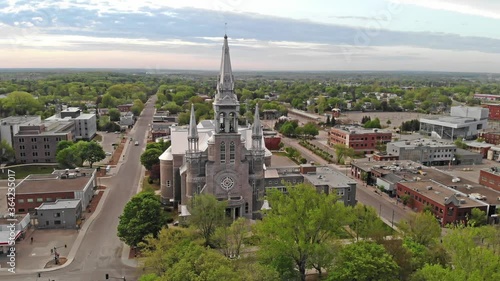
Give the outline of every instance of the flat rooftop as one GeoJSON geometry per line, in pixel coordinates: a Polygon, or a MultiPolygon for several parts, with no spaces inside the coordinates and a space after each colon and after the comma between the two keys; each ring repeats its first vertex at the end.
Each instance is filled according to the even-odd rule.
{"type": "MultiPolygon", "coordinates": [[[[68,192],[82,191],[85,186],[92,180],[92,173],[81,170],[80,171],[75,178],[61,178],[65,171],[56,171],[52,174],[38,175],[30,175],[20,182],[16,187],[16,194],[24,194],[45,193],[68,192]]],[[[75,173],[75,170],[70,170],[69,174],[75,173]]]]}
{"type": "Polygon", "coordinates": [[[333,187],[346,187],[352,184],[356,184],[356,181],[355,181],[344,174],[329,167],[317,167],[315,173],[311,173],[303,174],[304,178],[306,179],[315,186],[326,185],[333,187]]]}
{"type": "Polygon", "coordinates": [[[392,131],[381,129],[376,128],[372,129],[368,129],[360,126],[338,126],[340,127],[335,127],[331,129],[334,130],[338,130],[343,131],[350,134],[369,134],[378,133],[382,134],[383,133],[387,134],[390,133],[392,134],[392,131]]]}
{"type": "Polygon", "coordinates": [[[459,203],[459,207],[470,208],[478,207],[482,207],[486,205],[486,203],[474,200],[464,195],[460,194],[456,191],[450,188],[445,187],[433,181],[429,180],[423,181],[407,182],[401,183],[405,186],[432,200],[441,204],[444,204],[447,199],[455,195],[459,199],[463,199],[463,203],[459,203]]]}
{"type": "Polygon", "coordinates": [[[437,117],[432,117],[420,118],[420,121],[426,123],[436,121],[438,121],[446,123],[461,125],[477,121],[479,121],[474,118],[469,117],[449,116],[441,116],[437,117]]]}
{"type": "Polygon", "coordinates": [[[47,202],[43,203],[37,208],[35,209],[40,210],[49,210],[68,209],[72,209],[77,207],[80,203],[80,199],[59,199],[54,202],[47,202]]]}
{"type": "Polygon", "coordinates": [[[391,142],[391,145],[398,146],[396,147],[413,148],[418,146],[437,147],[435,148],[442,147],[447,147],[452,148],[456,147],[456,145],[452,143],[446,141],[440,140],[435,140],[419,138],[420,139],[412,140],[406,140],[394,142],[391,142]]]}
{"type": "Polygon", "coordinates": [[[75,118],[73,119],[90,119],[96,116],[94,115],[96,114],[85,113],[83,113],[81,114],[75,118]]]}
{"type": "Polygon", "coordinates": [[[40,122],[41,118],[40,116],[10,116],[0,120],[1,124],[4,125],[13,125],[20,124],[28,122],[33,122],[33,125],[37,124],[40,122]]]}

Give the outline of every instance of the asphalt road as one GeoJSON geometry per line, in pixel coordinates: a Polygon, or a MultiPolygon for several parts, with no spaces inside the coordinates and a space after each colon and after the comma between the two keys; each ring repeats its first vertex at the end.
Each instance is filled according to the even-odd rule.
{"type": "MultiPolygon", "coordinates": [[[[129,145],[126,152],[126,161],[114,177],[107,179],[101,179],[100,183],[108,186],[107,192],[109,192],[103,210],[92,224],[84,238],[73,262],[68,266],[60,270],[43,273],[41,278],[37,278],[36,274],[25,275],[17,274],[8,277],[8,280],[44,280],[67,281],[90,281],[105,280],[106,273],[113,277],[120,277],[125,276],[128,281],[137,279],[138,274],[137,269],[126,266],[121,261],[121,256],[123,244],[117,236],[118,217],[122,214],[124,206],[137,191],[141,171],[140,156],[146,144],[146,131],[151,122],[154,111],[154,100],[146,104],[144,111],[138,120],[133,131],[127,137],[132,137],[139,140],[139,146],[129,145]]],[[[156,99],[155,95],[152,99],[156,99]]]]}

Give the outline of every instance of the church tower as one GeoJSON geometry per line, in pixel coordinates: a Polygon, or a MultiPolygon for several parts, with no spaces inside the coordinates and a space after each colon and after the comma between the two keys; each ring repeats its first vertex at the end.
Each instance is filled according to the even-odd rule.
{"type": "Polygon", "coordinates": [[[206,187],[204,191],[215,195],[217,198],[227,200],[228,204],[227,214],[235,219],[241,216],[252,218],[252,207],[253,203],[252,196],[252,190],[249,184],[249,169],[250,161],[247,159],[248,151],[246,147],[246,139],[240,132],[238,126],[238,117],[240,106],[234,91],[234,79],[232,71],[227,34],[224,38],[222,50],[222,55],[219,75],[217,79],[217,91],[215,96],[213,105],[214,109],[214,120],[215,132],[208,142],[208,161],[206,165],[206,187]]]}

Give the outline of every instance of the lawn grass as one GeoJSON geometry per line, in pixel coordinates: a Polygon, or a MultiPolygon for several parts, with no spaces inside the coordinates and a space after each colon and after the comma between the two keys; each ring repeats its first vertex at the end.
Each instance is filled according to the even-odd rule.
{"type": "MultiPolygon", "coordinates": [[[[14,171],[15,175],[16,180],[20,180],[31,174],[50,174],[55,170],[53,169],[58,167],[56,163],[55,165],[45,165],[41,166],[35,165],[30,165],[8,168],[10,167],[5,167],[5,170],[9,169],[10,170],[14,171]]],[[[14,175],[14,174],[3,172],[5,173],[0,173],[0,179],[7,179],[8,175],[14,175]]]]}

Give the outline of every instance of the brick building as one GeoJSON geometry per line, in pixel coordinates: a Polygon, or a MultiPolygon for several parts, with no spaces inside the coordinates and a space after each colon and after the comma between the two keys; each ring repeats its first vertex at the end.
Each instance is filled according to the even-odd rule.
{"type": "Polygon", "coordinates": [[[489,113],[488,118],[490,120],[500,120],[500,104],[483,104],[482,106],[489,109],[489,113]]]}
{"type": "Polygon", "coordinates": [[[399,199],[407,195],[410,197],[407,205],[416,211],[430,210],[440,221],[442,226],[455,223],[465,223],[473,208],[477,208],[487,213],[489,210],[489,206],[486,202],[470,197],[466,194],[440,184],[432,180],[421,180],[423,181],[403,182],[397,182],[397,195],[399,199]]]}
{"type": "Polygon", "coordinates": [[[486,168],[481,170],[480,172],[479,181],[480,184],[496,190],[500,192],[500,168],[496,167],[489,167],[491,168],[486,168]]]}
{"type": "Polygon", "coordinates": [[[479,134],[479,138],[480,137],[484,139],[486,143],[497,145],[499,145],[500,143],[500,133],[494,132],[483,132],[479,134]]]}
{"type": "Polygon", "coordinates": [[[16,197],[15,198],[16,213],[34,213],[37,207],[46,202],[54,202],[60,199],[81,199],[82,210],[86,208],[90,202],[93,196],[93,189],[96,185],[95,169],[73,169],[75,170],[56,171],[52,174],[30,175],[21,181],[15,188],[16,197]]]}
{"type": "Polygon", "coordinates": [[[335,127],[330,130],[329,135],[329,144],[332,146],[336,144],[343,144],[354,149],[356,151],[367,153],[373,153],[376,149],[378,143],[384,144],[390,142],[392,138],[392,133],[388,131],[377,129],[365,129],[361,127],[335,127]]]}

